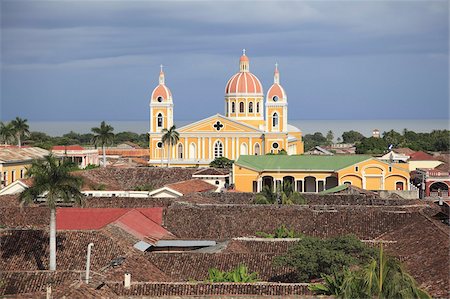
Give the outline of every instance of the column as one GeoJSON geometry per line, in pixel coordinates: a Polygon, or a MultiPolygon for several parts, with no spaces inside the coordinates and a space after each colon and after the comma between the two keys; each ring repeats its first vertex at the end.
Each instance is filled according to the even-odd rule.
{"type": "Polygon", "coordinates": [[[249,141],[248,154],[251,155],[253,154],[253,150],[252,137],[249,137],[249,141]]]}
{"type": "Polygon", "coordinates": [[[224,147],[225,157],[229,158],[228,151],[228,144],[229,138],[227,137],[226,136],[225,141],[224,147]]]}
{"type": "Polygon", "coordinates": [[[205,141],[203,136],[201,139],[201,151],[202,159],[205,160],[205,141]]]}
{"type": "Polygon", "coordinates": [[[239,138],[240,137],[236,137],[236,158],[238,158],[240,154],[239,138]]]}
{"type": "Polygon", "coordinates": [[[208,137],[208,159],[212,160],[214,157],[214,155],[211,155],[211,137],[208,137]]]}
{"type": "Polygon", "coordinates": [[[235,158],[235,137],[232,137],[232,143],[231,147],[232,151],[232,160],[236,159],[235,158]]]}

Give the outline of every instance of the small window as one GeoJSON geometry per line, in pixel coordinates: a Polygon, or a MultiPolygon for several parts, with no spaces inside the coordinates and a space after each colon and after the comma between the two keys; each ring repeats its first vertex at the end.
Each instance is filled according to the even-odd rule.
{"type": "Polygon", "coordinates": [[[11,181],[14,182],[15,180],[15,173],[14,169],[11,173],[11,181]]]}
{"type": "Polygon", "coordinates": [[[158,102],[162,102],[164,100],[163,97],[159,96],[157,99],[158,102]]]}
{"type": "Polygon", "coordinates": [[[215,182],[216,185],[219,185],[220,183],[217,179],[215,182]]]}
{"type": "Polygon", "coordinates": [[[249,113],[253,113],[253,102],[250,102],[249,105],[249,110],[248,108],[249,112],[249,113]]]}
{"type": "Polygon", "coordinates": [[[163,125],[163,117],[161,113],[159,113],[157,117],[157,124],[158,128],[161,128],[163,125]]]}
{"type": "Polygon", "coordinates": [[[277,102],[279,98],[277,97],[279,96],[273,96],[272,100],[275,102],[277,102]]]}
{"type": "Polygon", "coordinates": [[[239,103],[240,107],[239,106],[240,113],[244,113],[245,109],[244,111],[244,104],[245,103],[241,102],[239,103]]]}
{"type": "Polygon", "coordinates": [[[351,182],[349,181],[345,181],[344,184],[349,185],[351,185],[351,182]]]}
{"type": "Polygon", "coordinates": [[[178,145],[178,159],[183,159],[183,146],[180,142],[178,145]]]}
{"type": "Polygon", "coordinates": [[[20,177],[21,179],[24,178],[24,173],[25,173],[24,169],[21,169],[20,172],[20,177]]]}
{"type": "Polygon", "coordinates": [[[157,144],[157,148],[162,148],[162,144],[163,146],[162,142],[158,142],[157,144]]]}
{"type": "Polygon", "coordinates": [[[232,111],[230,112],[235,113],[235,104],[236,103],[232,102],[231,109],[232,111]]]}
{"type": "Polygon", "coordinates": [[[392,166],[389,166],[388,169],[389,172],[392,172],[392,166]]]}
{"type": "Polygon", "coordinates": [[[256,104],[256,113],[259,113],[260,111],[260,106],[258,101],[256,104]]]}
{"type": "Polygon", "coordinates": [[[279,146],[279,144],[275,142],[272,144],[272,148],[277,149],[279,146]]]}
{"type": "Polygon", "coordinates": [[[358,172],[359,171],[359,167],[357,166],[355,166],[355,171],[358,172]]]}
{"type": "Polygon", "coordinates": [[[278,126],[278,121],[279,123],[278,118],[278,114],[276,113],[273,114],[272,122],[272,126],[275,128],[279,127],[278,126]]]}

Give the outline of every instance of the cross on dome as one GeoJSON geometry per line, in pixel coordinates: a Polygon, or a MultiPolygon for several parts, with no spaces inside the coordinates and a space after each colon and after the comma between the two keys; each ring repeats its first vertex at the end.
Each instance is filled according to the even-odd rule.
{"type": "Polygon", "coordinates": [[[160,72],[163,72],[163,65],[161,63],[160,68],[160,72]]]}
{"type": "Polygon", "coordinates": [[[245,54],[246,56],[246,49],[244,49],[242,51],[244,56],[245,54]]]}

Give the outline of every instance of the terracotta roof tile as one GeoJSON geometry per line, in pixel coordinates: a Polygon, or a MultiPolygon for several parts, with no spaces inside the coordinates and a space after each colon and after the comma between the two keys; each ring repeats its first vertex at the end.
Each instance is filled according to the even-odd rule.
{"type": "Polygon", "coordinates": [[[415,161],[437,161],[439,160],[435,157],[422,151],[418,151],[410,155],[410,160],[415,161]]]}
{"type": "Polygon", "coordinates": [[[72,150],[72,151],[76,150],[80,150],[81,151],[85,149],[85,148],[79,145],[69,145],[65,146],[63,145],[61,146],[54,146],[52,147],[52,151],[66,151],[72,150]]]}
{"type": "Polygon", "coordinates": [[[229,175],[230,173],[231,172],[227,169],[213,168],[203,168],[194,173],[193,175],[206,175],[210,176],[219,175],[229,175]]]}
{"type": "Polygon", "coordinates": [[[192,180],[183,181],[171,184],[166,185],[166,187],[168,187],[181,193],[185,195],[198,192],[204,192],[213,191],[217,189],[217,187],[202,180],[196,179],[190,179],[192,180]]]}

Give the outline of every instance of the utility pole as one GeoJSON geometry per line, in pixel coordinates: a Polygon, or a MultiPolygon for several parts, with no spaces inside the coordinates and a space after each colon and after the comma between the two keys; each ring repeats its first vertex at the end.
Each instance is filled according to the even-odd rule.
{"type": "Polygon", "coordinates": [[[91,250],[94,245],[93,243],[89,243],[87,250],[86,270],[86,274],[85,281],[87,285],[89,282],[90,270],[90,266],[91,250]]]}

